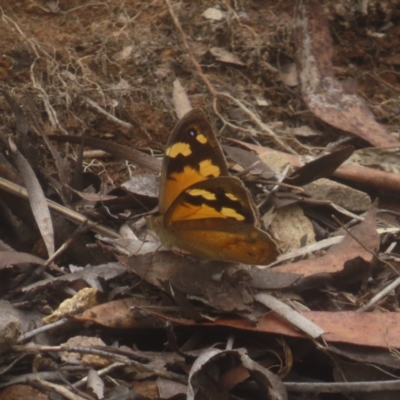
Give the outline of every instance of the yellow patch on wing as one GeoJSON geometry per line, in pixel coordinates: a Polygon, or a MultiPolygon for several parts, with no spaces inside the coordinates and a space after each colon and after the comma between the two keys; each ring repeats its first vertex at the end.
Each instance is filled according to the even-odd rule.
{"type": "Polygon", "coordinates": [[[192,196],[200,196],[205,199],[208,200],[216,200],[216,198],[215,194],[206,190],[202,189],[190,189],[186,192],[192,196]]]}
{"type": "Polygon", "coordinates": [[[229,215],[226,215],[217,210],[209,205],[203,204],[199,206],[187,203],[183,203],[176,206],[170,216],[169,221],[171,223],[176,221],[191,220],[197,220],[211,218],[228,218],[229,215]]]}
{"type": "Polygon", "coordinates": [[[216,177],[220,176],[220,168],[216,165],[214,165],[210,159],[203,160],[205,161],[200,162],[199,169],[200,173],[203,177],[207,177],[211,176],[216,177]]]}
{"type": "Polygon", "coordinates": [[[237,201],[238,200],[237,196],[233,195],[235,194],[229,193],[227,193],[226,191],[225,196],[234,201],[237,201]]]}
{"type": "MultiPolygon", "coordinates": [[[[221,172],[219,166],[212,164],[212,160],[208,159],[200,162],[199,171],[190,166],[185,166],[183,172],[179,173],[174,172],[166,177],[167,181],[165,191],[165,209],[167,210],[178,196],[181,193],[190,186],[201,181],[205,180],[209,177],[219,177],[221,172]]],[[[190,146],[184,143],[177,143],[167,149],[166,155],[172,158],[177,157],[179,153],[189,157],[191,153],[190,146]],[[189,149],[185,150],[186,146],[189,149]]]]}
{"type": "Polygon", "coordinates": [[[192,154],[191,148],[189,144],[181,142],[177,142],[171,146],[166,149],[166,156],[173,158],[175,158],[179,155],[181,154],[186,157],[192,154]]]}
{"type": "Polygon", "coordinates": [[[202,134],[200,134],[196,136],[196,140],[202,144],[203,144],[207,143],[208,139],[207,141],[207,137],[202,134]]]}
{"type": "Polygon", "coordinates": [[[199,182],[207,179],[196,170],[188,166],[187,165],[182,173],[173,173],[168,176],[167,177],[165,192],[165,209],[168,210],[168,209],[176,198],[187,188],[192,185],[199,182]]]}
{"type": "Polygon", "coordinates": [[[226,207],[222,207],[221,212],[225,217],[229,217],[234,218],[239,221],[243,221],[245,218],[242,214],[238,213],[235,209],[226,207]]]}

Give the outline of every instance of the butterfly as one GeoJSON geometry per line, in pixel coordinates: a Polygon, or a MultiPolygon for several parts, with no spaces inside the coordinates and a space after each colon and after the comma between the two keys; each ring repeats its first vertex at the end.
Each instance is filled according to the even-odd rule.
{"type": "Polygon", "coordinates": [[[276,244],[266,232],[258,228],[258,213],[248,191],[241,180],[230,175],[224,155],[205,113],[199,108],[190,111],[178,122],[168,141],[162,166],[159,199],[159,216],[148,218],[149,230],[155,232],[163,245],[169,248],[176,248],[203,258],[254,265],[266,265],[274,261],[279,254],[276,244]]]}

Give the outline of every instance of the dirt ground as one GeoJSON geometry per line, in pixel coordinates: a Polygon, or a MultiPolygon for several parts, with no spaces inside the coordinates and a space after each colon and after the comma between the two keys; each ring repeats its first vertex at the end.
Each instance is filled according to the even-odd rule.
{"type": "MultiPolygon", "coordinates": [[[[217,128],[224,126],[213,111],[212,97],[198,77],[182,44],[182,38],[172,22],[164,1],[151,1],[63,2],[27,1],[17,3],[5,0],[2,2],[0,79],[2,88],[20,99],[32,99],[36,106],[36,117],[48,133],[86,134],[145,150],[161,151],[176,120],[172,106],[173,81],[178,77],[188,94],[193,107],[203,107],[217,128]],[[94,101],[112,115],[132,125],[133,129],[123,129],[97,112],[84,101],[85,97],[94,101]]],[[[215,88],[226,92],[248,104],[280,134],[284,134],[285,128],[308,125],[324,133],[320,138],[302,138],[296,149],[300,154],[310,147],[323,147],[330,141],[337,139],[343,134],[319,121],[307,110],[296,86],[284,84],[278,71],[290,71],[294,61],[293,28],[293,1],[203,1],[199,2],[183,1],[173,5],[195,57],[215,88]],[[225,49],[235,55],[242,65],[219,62],[209,52],[214,47],[225,49]],[[209,7],[219,8],[228,14],[220,21],[208,20],[201,15],[209,7]]],[[[399,15],[399,1],[370,1],[365,13],[351,1],[325,2],[324,11],[329,19],[334,45],[334,70],[337,78],[354,87],[365,100],[379,122],[385,125],[390,132],[399,133],[400,118],[398,96],[399,92],[398,51],[400,46],[399,15]]],[[[226,127],[222,133],[227,136],[244,138],[241,127],[251,127],[251,123],[235,104],[226,99],[219,99],[217,106],[226,119],[233,122],[238,128],[226,127]]],[[[14,122],[8,103],[0,101],[2,131],[8,135],[12,131],[14,122]]],[[[115,166],[107,171],[114,183],[120,183],[128,177],[127,172],[115,166]]],[[[264,145],[269,139],[260,135],[256,139],[264,145]]]]}
{"type": "MultiPolygon", "coordinates": [[[[169,136],[177,121],[173,100],[174,82],[177,78],[185,90],[193,108],[204,108],[218,134],[225,138],[239,139],[252,144],[284,150],[245,113],[234,99],[247,107],[297,154],[316,156],[332,143],[344,140],[359,149],[371,146],[368,142],[327,124],[312,113],[303,100],[295,65],[294,20],[294,0],[233,0],[171,1],[173,10],[183,29],[182,34],[174,23],[165,0],[142,1],[134,0],[83,1],[1,0],[0,5],[0,134],[0,153],[9,156],[7,137],[16,135],[23,119],[27,125],[27,142],[33,149],[27,151],[35,168],[51,176],[56,170],[56,162],[41,138],[41,134],[83,136],[101,139],[139,150],[151,155],[161,156],[169,136]],[[184,45],[184,39],[215,91],[230,95],[215,97],[198,73],[184,45]],[[18,116],[6,96],[15,100],[25,116],[18,116]],[[308,126],[308,133],[293,134],[295,128],[308,126]]],[[[380,124],[400,141],[400,0],[359,0],[323,1],[322,9],[329,23],[333,44],[333,71],[335,76],[349,91],[359,94],[380,124]]],[[[98,176],[109,191],[134,175],[150,172],[143,167],[102,154],[98,157],[84,158],[84,170],[98,176]]],[[[314,367],[313,357],[322,357],[314,353],[304,362],[308,377],[319,375],[318,367],[327,368],[328,362],[323,356],[314,367]]],[[[78,156],[77,147],[55,144],[61,155],[70,161],[69,168],[74,169],[78,156]]],[[[150,338],[138,335],[137,341],[148,350],[161,351],[163,336],[154,333],[155,346],[147,344],[153,337],[151,333],[150,338]]],[[[29,253],[42,254],[31,241],[19,245],[13,238],[12,247],[29,253]]],[[[398,197],[388,196],[392,209],[398,211],[398,197]]],[[[371,197],[385,195],[376,190],[370,190],[371,197]]],[[[341,399],[345,397],[318,397],[314,399],[341,399]]],[[[48,301],[55,308],[59,299],[48,301]]],[[[130,342],[124,332],[122,341],[130,342]]],[[[257,345],[262,337],[254,336],[257,345]]],[[[214,338],[221,338],[218,330],[214,338]]]]}

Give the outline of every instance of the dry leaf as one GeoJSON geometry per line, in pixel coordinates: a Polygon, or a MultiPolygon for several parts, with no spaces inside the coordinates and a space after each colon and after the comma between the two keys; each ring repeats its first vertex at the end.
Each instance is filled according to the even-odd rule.
{"type": "Polygon", "coordinates": [[[327,20],[323,14],[320,2],[312,0],[297,1],[296,12],[296,30],[295,34],[296,54],[296,62],[302,88],[303,97],[309,108],[314,114],[326,122],[338,128],[352,133],[369,142],[376,147],[399,146],[400,142],[393,137],[381,124],[377,123],[373,115],[361,97],[348,91],[333,75],[332,57],[333,49],[327,20]]]}
{"type": "Polygon", "coordinates": [[[98,279],[108,280],[120,275],[126,272],[128,270],[122,264],[115,262],[111,262],[106,264],[96,266],[86,267],[79,271],[57,277],[45,279],[35,283],[28,285],[21,289],[22,292],[28,292],[32,290],[43,288],[49,286],[56,285],[60,282],[74,282],[81,279],[87,282],[97,286],[101,289],[101,285],[96,283],[98,279]]]}
{"type": "Polygon", "coordinates": [[[345,162],[350,157],[355,148],[351,146],[347,146],[327,154],[325,154],[308,162],[304,165],[296,170],[284,179],[284,183],[286,183],[297,186],[302,186],[320,178],[327,177],[333,174],[339,166],[345,162]]]}
{"type": "Polygon", "coordinates": [[[237,56],[222,48],[216,47],[214,47],[210,49],[210,53],[219,61],[225,63],[231,64],[239,66],[244,66],[245,64],[241,62],[239,58],[237,56]]]}
{"type": "Polygon", "coordinates": [[[55,322],[65,317],[81,313],[97,304],[98,290],[93,288],[83,288],[75,295],[72,298],[64,300],[54,312],[50,315],[42,319],[43,324],[47,324],[55,322]]]}
{"type": "Polygon", "coordinates": [[[279,76],[282,82],[286,85],[290,87],[294,87],[298,85],[299,83],[299,79],[295,63],[291,63],[280,67],[279,76]]]}
{"type": "Polygon", "coordinates": [[[22,154],[18,150],[14,143],[9,138],[9,144],[19,170],[24,180],[24,183],[29,195],[29,202],[38,227],[44,242],[46,246],[49,257],[53,255],[55,250],[54,239],[54,231],[50,211],[40,184],[32,168],[22,154]]]}
{"type": "Polygon", "coordinates": [[[276,209],[276,214],[270,226],[270,230],[280,249],[284,252],[293,251],[305,245],[311,244],[315,242],[315,235],[313,227],[309,219],[305,216],[301,207],[297,203],[276,209]],[[302,239],[306,238],[305,243],[302,243],[302,239]]]}
{"type": "Polygon", "coordinates": [[[287,394],[283,384],[277,376],[267,369],[250,359],[243,349],[233,350],[224,350],[212,349],[203,353],[197,358],[192,367],[189,376],[189,383],[187,395],[187,400],[194,400],[198,390],[207,382],[207,390],[218,393],[220,398],[225,398],[224,395],[228,395],[228,391],[241,382],[250,378],[257,383],[259,389],[263,393],[262,397],[274,399],[287,400],[287,394]],[[243,368],[248,372],[239,376],[235,373],[235,377],[240,379],[235,379],[233,384],[232,375],[229,380],[227,376],[233,368],[237,373],[237,367],[243,368]],[[201,382],[204,382],[202,386],[201,382]]]}
{"type": "Polygon", "coordinates": [[[316,200],[324,200],[333,202],[333,203],[342,207],[347,210],[354,212],[366,212],[371,206],[371,198],[365,193],[337,182],[322,178],[304,186],[306,193],[316,200]]]}
{"type": "Polygon", "coordinates": [[[87,382],[87,388],[89,389],[96,395],[97,399],[103,399],[104,397],[104,383],[102,379],[100,377],[96,370],[92,369],[90,369],[88,373],[87,382]]]}
{"type": "Polygon", "coordinates": [[[146,299],[136,298],[127,298],[106,303],[95,306],[87,310],[79,317],[75,317],[75,320],[80,321],[91,321],[111,328],[124,329],[149,329],[160,328],[165,325],[163,321],[143,311],[146,307],[150,307],[154,308],[154,302],[146,299]]]}
{"type": "Polygon", "coordinates": [[[207,19],[217,21],[219,21],[225,18],[225,13],[218,9],[209,7],[211,8],[209,8],[203,12],[202,16],[207,19]]]}
{"type": "Polygon", "coordinates": [[[0,252],[0,269],[7,268],[13,265],[24,263],[32,263],[42,265],[46,262],[42,259],[33,255],[25,253],[10,251],[0,252]]]}
{"type": "Polygon", "coordinates": [[[363,222],[350,230],[352,236],[348,232],[340,243],[330,248],[324,256],[308,260],[304,260],[288,265],[284,265],[274,268],[276,271],[303,274],[304,278],[310,276],[321,274],[326,275],[340,272],[345,268],[345,263],[360,257],[368,263],[372,262],[374,252],[378,249],[380,242],[379,235],[376,230],[376,205],[366,215],[363,222]],[[351,237],[353,236],[357,239],[357,241],[351,237]]]}
{"type": "Polygon", "coordinates": [[[159,397],[162,399],[169,399],[175,396],[180,395],[186,395],[187,391],[187,385],[167,379],[159,377],[156,381],[159,393],[159,397]]]}
{"type": "MultiPolygon", "coordinates": [[[[301,311],[302,315],[313,322],[325,331],[322,337],[327,343],[350,343],[361,346],[368,346],[386,349],[391,348],[400,348],[400,335],[398,335],[398,327],[400,324],[400,314],[395,312],[389,313],[361,313],[349,311],[333,312],[301,311]]],[[[203,323],[203,325],[213,325],[222,326],[244,330],[285,335],[292,337],[306,337],[291,325],[278,316],[273,313],[269,313],[261,318],[256,325],[249,321],[244,319],[219,319],[219,321],[203,323]]]]}
{"type": "Polygon", "coordinates": [[[47,394],[42,393],[38,390],[28,385],[24,385],[20,384],[21,385],[13,385],[6,388],[0,393],[0,400],[49,400],[47,394]]]}
{"type": "MultiPolygon", "coordinates": [[[[340,165],[332,175],[338,178],[360,183],[387,191],[391,193],[400,193],[400,174],[379,171],[375,169],[346,164],[347,165],[340,165]]],[[[237,143],[246,148],[254,150],[259,156],[261,160],[271,167],[269,163],[269,159],[279,160],[280,164],[282,167],[289,164],[298,169],[303,163],[301,157],[274,150],[270,148],[247,143],[232,139],[230,141],[237,143]]]]}
{"type": "Polygon", "coordinates": [[[174,106],[178,119],[180,119],[188,112],[192,109],[190,102],[190,101],[185,90],[182,86],[178,78],[173,83],[173,102],[174,106]]]}
{"type": "MultiPolygon", "coordinates": [[[[94,368],[103,368],[111,364],[112,361],[110,359],[93,354],[89,354],[61,351],[60,354],[62,361],[69,364],[81,365],[86,366],[90,366],[94,368]]],[[[64,343],[64,346],[79,347],[104,346],[106,345],[101,339],[94,337],[78,336],[74,336],[76,337],[71,337],[68,341],[64,343]]]]}

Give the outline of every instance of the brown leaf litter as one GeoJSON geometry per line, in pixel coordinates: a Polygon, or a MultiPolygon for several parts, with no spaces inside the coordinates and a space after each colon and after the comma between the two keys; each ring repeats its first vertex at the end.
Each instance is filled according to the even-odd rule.
{"type": "Polygon", "coordinates": [[[0,294],[0,399],[41,398],[202,398],[321,398],[349,393],[360,398],[399,394],[399,275],[399,126],[398,97],[400,83],[395,52],[400,48],[398,2],[318,2],[314,0],[288,1],[221,1],[179,2],[174,0],[87,2],[4,2],[0,6],[1,49],[0,66],[0,294]],[[283,253],[273,265],[261,267],[205,260],[164,250],[146,231],[146,216],[156,211],[162,155],[173,125],[191,108],[204,108],[227,156],[230,173],[243,180],[256,204],[262,228],[272,233],[283,253]]]}

